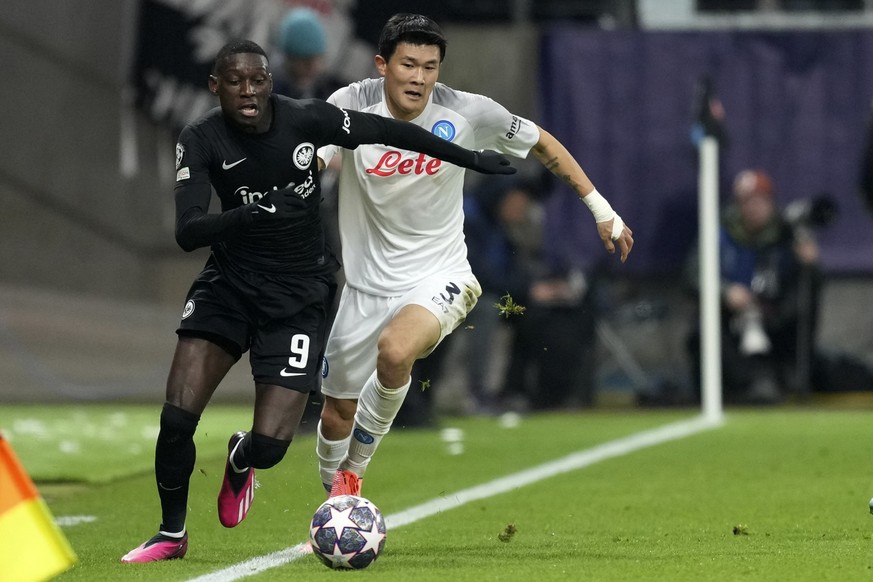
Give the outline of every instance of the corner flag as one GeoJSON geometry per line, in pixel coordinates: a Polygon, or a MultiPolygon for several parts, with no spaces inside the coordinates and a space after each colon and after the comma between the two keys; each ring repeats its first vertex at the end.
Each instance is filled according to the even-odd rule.
{"type": "Polygon", "coordinates": [[[40,582],[51,579],[70,568],[78,559],[63,534],[54,522],[47,506],[6,440],[0,435],[0,574],[1,579],[19,582],[40,582]]]}

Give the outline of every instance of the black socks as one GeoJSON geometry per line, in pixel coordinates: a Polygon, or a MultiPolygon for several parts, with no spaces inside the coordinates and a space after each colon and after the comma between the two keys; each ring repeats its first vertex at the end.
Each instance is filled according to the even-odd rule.
{"type": "Polygon", "coordinates": [[[182,531],[185,527],[189,482],[195,464],[196,452],[193,436],[199,421],[199,416],[165,402],[160,419],[160,430],[156,444],[155,463],[155,474],[162,510],[162,518],[161,531],[173,533],[182,531]]]}

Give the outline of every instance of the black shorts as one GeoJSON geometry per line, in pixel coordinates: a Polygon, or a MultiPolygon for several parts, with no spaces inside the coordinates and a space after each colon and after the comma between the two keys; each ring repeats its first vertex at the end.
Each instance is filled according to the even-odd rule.
{"type": "Polygon", "coordinates": [[[301,277],[279,274],[263,274],[233,268],[222,264],[212,255],[190,288],[177,334],[207,339],[220,346],[238,359],[248,350],[254,382],[281,386],[302,392],[318,390],[325,341],[327,316],[336,291],[336,284],[332,275],[301,277]]]}

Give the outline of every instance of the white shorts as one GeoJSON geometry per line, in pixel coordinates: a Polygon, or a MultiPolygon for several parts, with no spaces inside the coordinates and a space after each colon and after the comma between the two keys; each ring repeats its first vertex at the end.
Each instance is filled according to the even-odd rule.
{"type": "Polygon", "coordinates": [[[439,322],[441,331],[439,340],[425,355],[429,354],[440,342],[462,323],[476,304],[482,291],[477,279],[469,272],[454,276],[435,276],[422,280],[420,284],[403,295],[388,297],[373,295],[345,286],[342,292],[337,314],[326,346],[323,374],[322,393],[338,399],[357,399],[365,383],[375,370],[377,357],[377,344],[380,333],[404,306],[413,304],[422,306],[435,315],[439,322]]]}

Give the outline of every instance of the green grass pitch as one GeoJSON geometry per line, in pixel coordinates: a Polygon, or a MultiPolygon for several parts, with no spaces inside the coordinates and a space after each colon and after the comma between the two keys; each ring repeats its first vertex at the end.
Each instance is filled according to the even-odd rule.
{"type": "MultiPolygon", "coordinates": [[[[819,410],[791,407],[765,410],[729,409],[723,426],[605,460],[504,493],[456,507],[389,530],[384,553],[369,569],[357,572],[332,572],[310,555],[255,574],[249,580],[306,580],[369,579],[383,581],[593,580],[602,581],[655,580],[683,581],[720,580],[873,580],[873,518],[867,508],[873,489],[873,464],[870,460],[871,414],[868,410],[819,410]]],[[[0,409],[0,426],[35,481],[80,559],[59,581],[192,580],[305,541],[310,516],[325,496],[318,482],[312,435],[299,435],[279,467],[259,473],[254,505],[247,520],[235,529],[224,529],[217,521],[215,503],[229,434],[250,425],[251,408],[214,406],[206,411],[197,434],[198,456],[192,481],[188,525],[191,546],[184,560],[146,565],[122,565],[118,557],[154,533],[160,517],[151,469],[159,406],[5,406],[0,409]]],[[[613,411],[534,415],[507,429],[495,418],[442,419],[440,429],[393,431],[384,441],[366,476],[363,492],[388,516],[429,501],[630,435],[695,416],[695,411],[613,411]],[[441,438],[442,428],[460,428],[460,447],[441,438]]]]}

